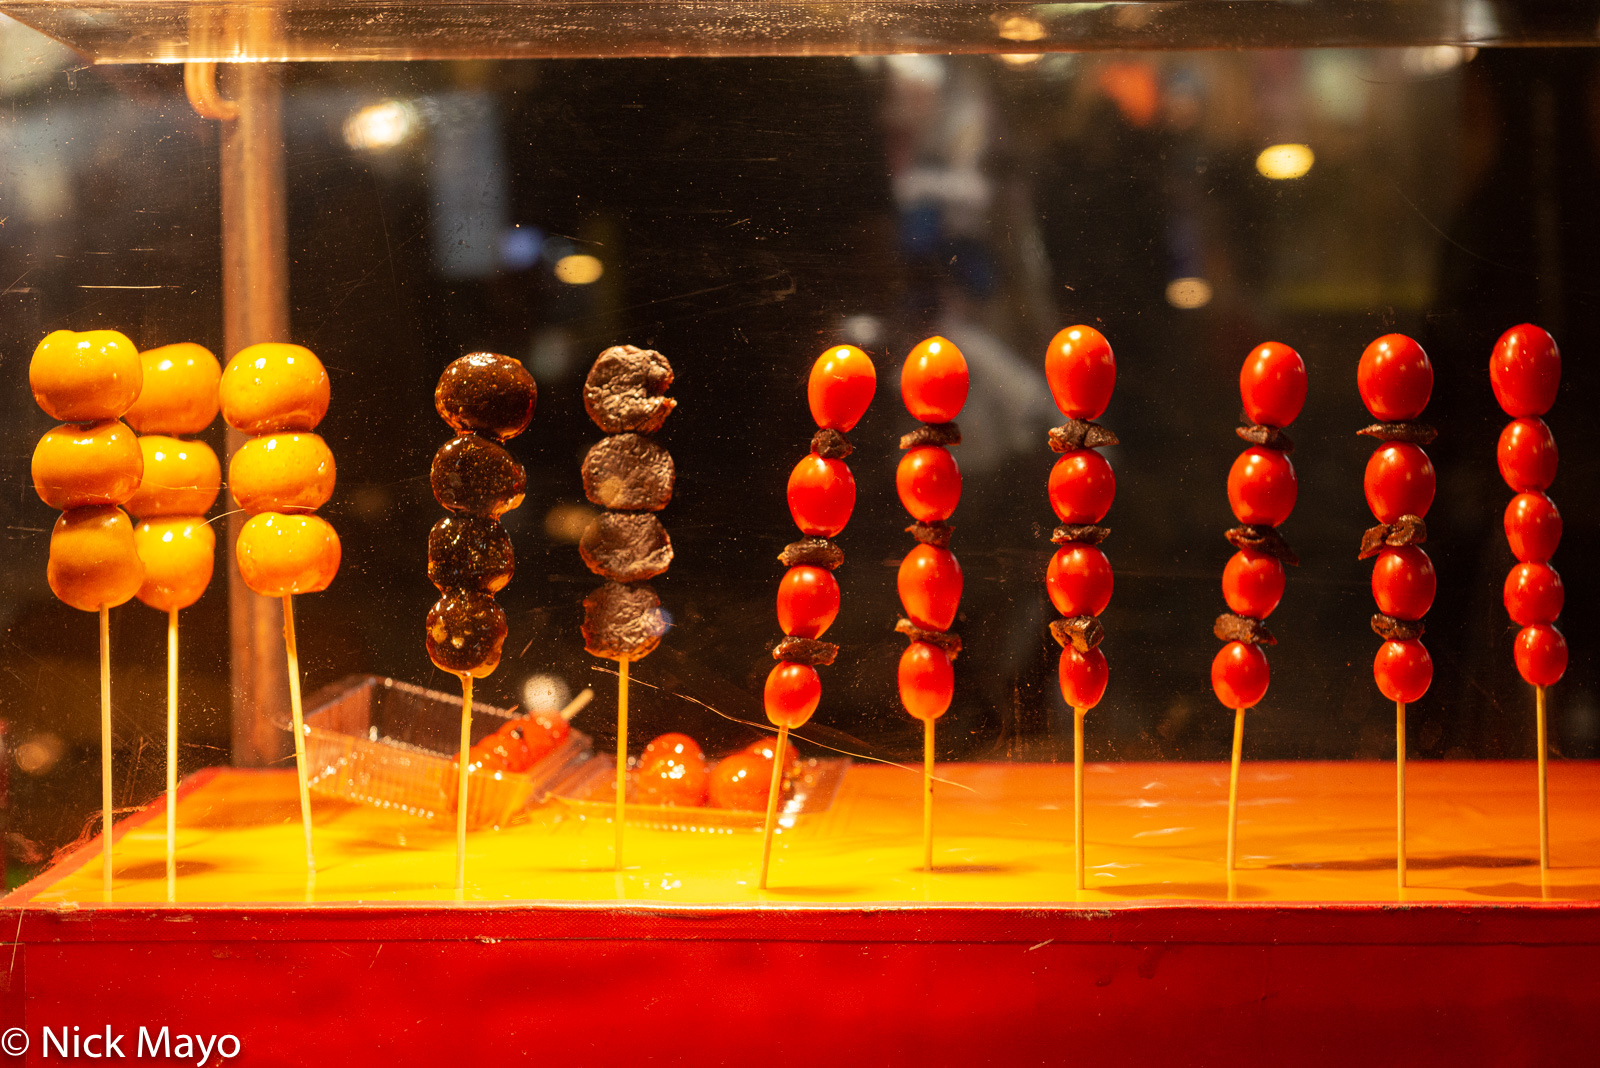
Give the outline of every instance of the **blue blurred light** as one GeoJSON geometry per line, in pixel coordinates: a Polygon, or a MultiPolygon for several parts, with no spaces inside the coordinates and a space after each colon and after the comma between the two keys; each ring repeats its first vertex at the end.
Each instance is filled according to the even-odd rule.
{"type": "Polygon", "coordinates": [[[537,264],[544,244],[544,235],[538,228],[518,225],[507,230],[501,236],[499,253],[502,266],[509,270],[516,271],[526,270],[537,264]]]}

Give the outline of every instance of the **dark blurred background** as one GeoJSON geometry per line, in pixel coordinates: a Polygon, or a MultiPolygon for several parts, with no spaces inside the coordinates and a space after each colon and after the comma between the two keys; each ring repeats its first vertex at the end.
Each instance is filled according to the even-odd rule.
{"type": "MultiPolygon", "coordinates": [[[[1051,550],[1044,430],[1058,420],[1041,375],[1045,344],[1061,326],[1089,322],[1109,336],[1119,360],[1118,392],[1104,420],[1124,441],[1107,452],[1120,480],[1108,544],[1117,591],[1104,617],[1113,682],[1088,731],[1090,759],[1225,759],[1230,721],[1207,684],[1229,516],[1223,482],[1239,443],[1237,369],[1253,344],[1276,338],[1304,354],[1312,391],[1293,435],[1301,501],[1284,530],[1303,560],[1273,621],[1275,682],[1250,724],[1248,758],[1388,758],[1393,714],[1371,681],[1369,564],[1357,562],[1367,441],[1354,370],[1364,345],[1388,330],[1413,334],[1434,359],[1439,494],[1428,522],[1440,589],[1425,639],[1437,665],[1433,689],[1411,712],[1415,757],[1529,757],[1533,747],[1532,697],[1515,673],[1499,587],[1509,565],[1493,446],[1502,423],[1485,372],[1498,333],[1529,319],[1552,330],[1566,355],[1561,399],[1549,417],[1564,459],[1552,493],[1562,511],[1570,671],[1551,694],[1553,748],[1565,758],[1600,754],[1594,567],[1597,377],[1600,72],[1594,51],[1438,47],[1389,50],[765,60],[619,60],[292,67],[286,105],[293,333],[329,366],[334,405],[321,430],[339,458],[339,491],[324,512],[342,534],[345,564],[331,591],[296,602],[307,690],[359,671],[451,689],[424,654],[425,532],[439,515],[425,472],[446,431],[430,405],[438,371],[463,352],[491,348],[524,360],[541,386],[534,426],[511,445],[531,475],[527,503],[509,518],[519,573],[501,599],[513,628],[499,672],[479,688],[488,702],[552,701],[590,684],[602,695],[583,725],[604,743],[613,685],[580,642],[581,598],[595,584],[574,547],[588,516],[577,463],[599,433],[584,417],[579,388],[592,357],[616,342],[660,348],[674,363],[679,407],[662,434],[680,474],[666,522],[678,559],[656,586],[677,626],[637,669],[636,738],[685,729],[715,750],[753,737],[772,640],[778,549],[794,536],[782,486],[812,432],[802,388],[811,361],[829,343],[855,342],[878,363],[879,397],[853,437],[859,504],[845,535],[844,611],[829,636],[843,647],[807,736],[886,759],[915,758],[921,731],[897,706],[894,568],[911,543],[893,486],[897,435],[911,426],[896,389],[900,360],[919,338],[941,332],[963,348],[972,370],[955,549],[966,573],[956,703],[939,727],[942,758],[1070,760],[1070,716],[1058,695],[1042,575],[1051,550]],[[1260,153],[1278,144],[1309,146],[1285,170],[1260,153]]],[[[91,69],[31,31],[0,21],[0,397],[4,534],[0,709],[12,747],[12,861],[33,865],[84,831],[99,803],[94,619],[54,602],[43,579],[52,514],[32,493],[27,458],[48,424],[24,384],[32,346],[50,329],[120,328],[144,348],[189,339],[221,352],[217,131],[186,105],[178,66],[91,69]]],[[[162,789],[164,638],[162,615],[135,602],[113,613],[118,805],[138,806],[162,789]]],[[[226,597],[221,568],[209,594],[184,616],[183,772],[229,760],[226,597]]]]}

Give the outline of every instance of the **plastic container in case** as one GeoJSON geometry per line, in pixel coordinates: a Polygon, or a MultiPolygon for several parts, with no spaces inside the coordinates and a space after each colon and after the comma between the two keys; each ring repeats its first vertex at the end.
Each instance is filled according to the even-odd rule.
{"type": "MultiPolygon", "coordinates": [[[[305,720],[309,787],[321,794],[403,812],[424,819],[453,817],[455,810],[461,698],[377,675],[353,676],[323,689],[311,698],[305,720]]],[[[592,749],[590,737],[573,729],[560,744],[526,772],[471,772],[468,787],[468,827],[475,829],[505,825],[546,798],[554,784],[570,778],[592,749]]],[[[507,710],[474,703],[471,739],[474,744],[496,731],[513,715],[507,710]]]]}

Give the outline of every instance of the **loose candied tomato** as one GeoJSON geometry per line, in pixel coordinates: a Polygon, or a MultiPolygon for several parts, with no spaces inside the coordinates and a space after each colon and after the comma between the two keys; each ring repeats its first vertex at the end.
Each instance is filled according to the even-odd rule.
{"type": "Polygon", "coordinates": [[[1373,667],[1375,681],[1382,694],[1389,700],[1404,703],[1411,703],[1421,699],[1430,686],[1433,674],[1432,659],[1419,640],[1391,641],[1385,642],[1376,654],[1373,667]]]}
{"type": "Polygon", "coordinates": [[[705,803],[710,775],[706,760],[698,744],[686,735],[670,732],[653,740],[645,747],[634,781],[636,794],[640,800],[649,803],[694,808],[705,803]]]}
{"type": "Polygon", "coordinates": [[[1290,516],[1297,499],[1297,479],[1293,465],[1283,452],[1258,446],[1243,451],[1232,465],[1227,482],[1227,492],[1232,510],[1239,522],[1253,525],[1278,526],[1290,516]]]}
{"type": "Polygon", "coordinates": [[[1371,580],[1371,589],[1380,612],[1396,619],[1411,621],[1419,620],[1428,612],[1435,597],[1437,588],[1436,572],[1429,558],[1423,550],[1415,545],[1384,549],[1375,560],[1371,580]]]}
{"type": "Polygon", "coordinates": [[[1105,657],[1097,647],[1086,653],[1080,653],[1071,645],[1063,647],[1058,666],[1059,683],[1064,700],[1075,709],[1087,710],[1096,706],[1102,698],[1108,683],[1109,671],[1105,657]]]}
{"type": "Polygon", "coordinates": [[[1240,376],[1240,392],[1246,415],[1253,423],[1275,427],[1287,427],[1300,413],[1307,395],[1308,379],[1305,363],[1295,350],[1278,342],[1267,342],[1256,347],[1245,360],[1240,376]]]}
{"type": "Polygon", "coordinates": [[[669,732],[658,736],[645,745],[640,758],[641,764],[651,763],[662,760],[675,760],[704,759],[703,749],[692,737],[680,732],[669,732]]]}
{"type": "Polygon", "coordinates": [[[1539,492],[1518,493],[1511,501],[1504,512],[1504,527],[1507,540],[1513,554],[1520,562],[1546,562],[1553,556],[1560,542],[1563,526],[1559,512],[1549,497],[1539,492]]]}
{"type": "Polygon", "coordinates": [[[781,628],[786,635],[814,639],[820,638],[837,618],[841,597],[839,585],[831,572],[821,567],[801,565],[789,569],[780,582],[777,597],[777,616],[781,628]]]}
{"type": "Polygon", "coordinates": [[[1357,373],[1358,389],[1365,405],[1374,418],[1384,422],[1402,422],[1416,419],[1424,410],[1430,398],[1433,385],[1433,371],[1426,353],[1416,341],[1402,334],[1387,334],[1368,344],[1360,360],[1357,373]]]}
{"type": "Polygon", "coordinates": [[[1540,416],[1549,410],[1555,400],[1560,381],[1561,366],[1559,349],[1550,334],[1534,324],[1520,324],[1509,329],[1496,341],[1490,361],[1490,379],[1496,398],[1503,410],[1513,417],[1540,416]]]}
{"type": "Polygon", "coordinates": [[[907,712],[915,718],[926,721],[936,720],[947,711],[953,699],[954,681],[953,667],[947,651],[930,643],[914,641],[908,645],[900,660],[898,670],[898,685],[901,701],[907,712]]]}
{"type": "Polygon", "coordinates": [[[1225,567],[1222,579],[1222,592],[1230,610],[1240,616],[1260,620],[1266,619],[1278,606],[1285,588],[1285,573],[1282,561],[1266,553],[1245,549],[1234,554],[1225,567]]]}
{"type": "Polygon", "coordinates": [[[1568,660],[1568,649],[1564,638],[1557,628],[1548,624],[1537,624],[1522,628],[1515,641],[1514,660],[1520,675],[1529,683],[1536,686],[1553,686],[1564,674],[1568,660]]]}
{"type": "Polygon", "coordinates": [[[1081,449],[1064,453],[1053,467],[1048,480],[1048,492],[1052,508],[1064,524],[1095,524],[1105,517],[1114,500],[1116,487],[1114,474],[1108,462],[1095,450],[1081,449]]]}
{"type": "Polygon", "coordinates": [[[1559,455],[1552,432],[1540,418],[1526,417],[1511,421],[1502,431],[1497,444],[1497,463],[1503,478],[1510,487],[1518,492],[1542,491],[1551,486],[1557,472],[1559,455]]]}
{"type": "Polygon", "coordinates": [[[969,392],[969,372],[964,356],[954,344],[943,337],[935,336],[918,343],[906,359],[901,376],[901,392],[905,405],[912,415],[921,422],[934,424],[952,422],[964,407],[969,392]]]}
{"type": "Polygon", "coordinates": [[[947,631],[954,621],[959,606],[963,585],[963,575],[955,555],[947,549],[920,543],[908,553],[900,566],[897,577],[898,592],[906,614],[917,627],[933,631],[947,631]]]}
{"type": "Polygon", "coordinates": [[[749,752],[739,752],[724,758],[712,768],[709,781],[709,798],[712,808],[761,811],[766,808],[771,784],[772,762],[749,752]]]}
{"type": "Polygon", "coordinates": [[[791,473],[787,486],[787,500],[796,525],[807,535],[827,538],[835,536],[844,529],[852,513],[856,497],[856,486],[849,468],[842,460],[823,457],[811,452],[799,461],[791,473]]]}
{"type": "Polygon", "coordinates": [[[1092,327],[1079,325],[1066,328],[1056,334],[1050,343],[1045,356],[1045,373],[1054,402],[1067,418],[1094,420],[1100,417],[1109,405],[1116,380],[1116,362],[1107,338],[1092,327]]]}
{"type": "Polygon", "coordinates": [[[1511,568],[1503,586],[1503,603],[1510,618],[1521,626],[1553,623],[1560,615],[1564,605],[1564,586],[1558,573],[1548,563],[1519,563],[1511,568]]]}
{"type": "Polygon", "coordinates": [[[768,718],[775,726],[795,728],[803,725],[815,711],[821,701],[821,679],[814,668],[806,664],[782,662],[774,667],[767,677],[764,689],[764,706],[768,718]]]}
{"type": "Polygon", "coordinates": [[[520,721],[512,720],[503,725],[492,735],[480,743],[499,756],[501,765],[506,770],[512,772],[525,772],[537,761],[528,743],[520,721]]]}
{"type": "Polygon", "coordinates": [[[1114,583],[1112,568],[1104,553],[1097,547],[1081,543],[1071,543],[1061,547],[1052,557],[1047,568],[1046,585],[1050,599],[1058,611],[1067,618],[1085,615],[1098,616],[1104,610],[1112,596],[1114,583]]]}
{"type": "Polygon", "coordinates": [[[1211,669],[1211,680],[1214,692],[1221,703],[1234,710],[1252,708],[1264,697],[1270,682],[1270,667],[1265,653],[1256,645],[1233,641],[1224,646],[1214,658],[1211,669]]]}
{"type": "MultiPolygon", "coordinates": [[[[775,735],[769,735],[747,745],[742,751],[754,755],[767,762],[770,774],[770,766],[776,755],[777,740],[775,735]]],[[[793,738],[789,738],[785,743],[784,752],[785,773],[790,775],[799,773],[803,758],[793,738]]]]}
{"type": "Polygon", "coordinates": [[[1374,451],[1366,466],[1364,474],[1364,491],[1370,510],[1381,523],[1394,523],[1402,515],[1425,516],[1435,496],[1436,478],[1434,467],[1425,452],[1415,444],[1393,441],[1374,451]]]}
{"type": "Polygon", "coordinates": [[[896,475],[896,488],[903,506],[917,520],[928,523],[946,520],[951,516],[959,503],[962,487],[962,476],[957,462],[947,448],[929,445],[910,449],[898,464],[896,475]]]}
{"type": "Polygon", "coordinates": [[[812,367],[808,382],[807,397],[812,416],[818,426],[846,432],[854,428],[866,411],[875,395],[876,375],[872,361],[861,349],[848,345],[832,347],[817,358],[812,367]]]}

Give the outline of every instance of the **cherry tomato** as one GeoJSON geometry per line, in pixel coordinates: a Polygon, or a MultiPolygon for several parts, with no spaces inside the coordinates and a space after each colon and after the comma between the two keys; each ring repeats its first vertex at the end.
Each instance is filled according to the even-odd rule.
{"type": "Polygon", "coordinates": [[[915,718],[926,721],[936,720],[946,712],[953,700],[954,680],[953,666],[946,651],[934,645],[923,642],[911,642],[900,659],[898,670],[898,685],[901,701],[907,712],[915,718]]]}
{"type": "Polygon", "coordinates": [[[955,459],[947,449],[939,446],[921,446],[908,451],[899,463],[896,474],[896,487],[902,504],[915,519],[927,523],[948,519],[957,507],[962,490],[962,476],[955,459]]]}
{"type": "Polygon", "coordinates": [[[1521,324],[1506,331],[1495,344],[1490,363],[1491,384],[1500,406],[1514,418],[1543,415],[1553,405],[1560,382],[1560,353],[1555,341],[1546,331],[1532,324],[1521,324]]]}
{"type": "Polygon", "coordinates": [[[1300,414],[1307,394],[1308,379],[1305,363],[1295,350],[1278,342],[1268,342],[1256,347],[1245,360],[1240,376],[1241,399],[1247,416],[1253,423],[1275,427],[1287,427],[1300,414]]]}
{"type": "Polygon", "coordinates": [[[1270,683],[1270,667],[1265,653],[1257,646],[1235,641],[1224,646],[1215,657],[1211,669],[1211,680],[1214,692],[1221,703],[1234,710],[1252,708],[1264,697],[1270,683]]]}
{"type": "Polygon", "coordinates": [[[1232,466],[1227,481],[1227,491],[1232,511],[1240,523],[1277,527],[1289,517],[1297,501],[1297,479],[1292,463],[1283,452],[1258,446],[1250,448],[1241,453],[1232,466]]]}
{"type": "Polygon", "coordinates": [[[1092,327],[1079,325],[1066,328],[1056,334],[1050,343],[1045,356],[1045,372],[1054,402],[1067,418],[1094,420],[1103,414],[1111,399],[1116,379],[1116,362],[1107,338],[1092,327]]]}
{"type": "Polygon", "coordinates": [[[691,737],[681,732],[671,732],[658,736],[645,745],[640,759],[641,765],[662,760],[688,760],[693,758],[704,759],[702,747],[691,737]]]}
{"type": "Polygon", "coordinates": [[[1519,418],[1507,424],[1501,433],[1497,445],[1497,462],[1503,478],[1510,487],[1518,492],[1541,491],[1549,487],[1555,478],[1558,465],[1558,449],[1549,427],[1539,418],[1519,418]]]}
{"type": "Polygon", "coordinates": [[[645,746],[634,780],[636,794],[639,800],[648,803],[689,807],[705,804],[710,776],[706,760],[698,743],[688,736],[680,733],[668,733],[654,739],[645,746]]]}
{"type": "Polygon", "coordinates": [[[1052,508],[1064,524],[1096,524],[1108,513],[1115,495],[1115,478],[1109,463],[1094,450],[1075,450],[1063,454],[1053,467],[1048,480],[1048,491],[1052,508]]]}
{"type": "Polygon", "coordinates": [[[1375,657],[1373,668],[1375,681],[1382,694],[1391,701],[1410,703],[1420,700],[1431,684],[1433,669],[1431,658],[1419,640],[1396,641],[1391,639],[1382,645],[1375,657]]]}
{"type": "Polygon", "coordinates": [[[1553,623],[1561,613],[1564,605],[1564,587],[1558,573],[1547,563],[1519,563],[1511,568],[1503,587],[1503,600],[1507,613],[1513,621],[1522,626],[1553,623]]]}
{"type": "Polygon", "coordinates": [[[1108,683],[1109,671],[1105,657],[1097,647],[1084,654],[1069,645],[1063,648],[1058,667],[1059,682],[1064,700],[1073,708],[1087,710],[1096,706],[1102,698],[1108,683]]]}
{"type": "Polygon", "coordinates": [[[867,354],[855,346],[844,345],[828,349],[813,364],[809,377],[807,395],[812,416],[818,426],[846,432],[854,428],[867,409],[875,394],[876,384],[875,367],[867,354]]]}
{"type": "Polygon", "coordinates": [[[899,568],[897,579],[898,592],[907,617],[919,628],[934,631],[946,631],[953,623],[958,609],[963,585],[963,575],[956,557],[949,550],[920,543],[908,553],[899,568]]]}
{"type": "Polygon", "coordinates": [[[912,415],[921,422],[937,424],[953,421],[964,407],[969,391],[969,376],[967,364],[960,350],[944,337],[935,336],[924,340],[914,347],[902,368],[901,391],[905,405],[912,415]]]}
{"type": "Polygon", "coordinates": [[[1402,422],[1416,419],[1426,407],[1433,387],[1433,371],[1427,355],[1416,341],[1402,334],[1387,334],[1367,346],[1360,360],[1357,373],[1358,388],[1364,403],[1375,419],[1385,422],[1402,422]]]}
{"type": "Polygon", "coordinates": [[[1558,629],[1548,624],[1538,624],[1521,629],[1515,641],[1514,658],[1519,674],[1529,683],[1536,686],[1550,686],[1558,682],[1564,673],[1568,662],[1568,649],[1564,638],[1558,629]]]}
{"type": "Polygon", "coordinates": [[[496,732],[478,744],[488,753],[495,754],[500,769],[515,773],[525,772],[534,764],[535,758],[523,735],[518,721],[513,720],[500,727],[496,732]]]}
{"type": "Polygon", "coordinates": [[[1285,572],[1282,562],[1270,555],[1246,549],[1235,553],[1224,569],[1222,584],[1224,598],[1230,610],[1240,616],[1261,620],[1266,619],[1278,605],[1285,589],[1285,572]]]}
{"type": "Polygon", "coordinates": [[[1436,573],[1429,557],[1417,545],[1384,549],[1375,560],[1371,580],[1371,589],[1380,612],[1396,619],[1415,621],[1426,615],[1436,595],[1437,583],[1436,573]]]}
{"type": "Polygon", "coordinates": [[[1436,476],[1430,460],[1422,449],[1411,443],[1392,442],[1374,451],[1365,468],[1364,489],[1367,502],[1374,516],[1382,523],[1394,523],[1401,515],[1425,516],[1435,496],[1436,476]]]}
{"type": "Polygon", "coordinates": [[[1071,543],[1061,547],[1050,560],[1046,576],[1047,591],[1053,604],[1062,615],[1069,618],[1083,615],[1098,616],[1108,604],[1113,592],[1113,574],[1111,566],[1103,552],[1097,547],[1080,543],[1071,543]]]}
{"type": "Polygon", "coordinates": [[[825,568],[803,565],[790,568],[780,583],[777,596],[777,616],[781,628],[786,635],[814,639],[820,638],[835,620],[840,606],[840,588],[833,574],[825,568]]]}
{"type": "Polygon", "coordinates": [[[856,486],[849,468],[842,460],[827,458],[811,453],[798,462],[790,476],[787,486],[787,500],[796,525],[807,535],[828,538],[835,536],[845,527],[852,513],[856,496],[856,486]]]}
{"type": "Polygon", "coordinates": [[[710,774],[709,784],[709,800],[712,808],[763,811],[766,807],[771,785],[772,762],[749,752],[739,752],[724,758],[715,765],[710,774]]]}
{"type": "Polygon", "coordinates": [[[1546,562],[1553,556],[1560,542],[1563,527],[1561,516],[1550,498],[1539,492],[1519,493],[1508,505],[1504,514],[1504,527],[1507,540],[1513,554],[1520,562],[1546,562]]]}
{"type": "Polygon", "coordinates": [[[819,674],[810,665],[780,661],[769,674],[764,687],[764,706],[768,719],[776,726],[787,726],[792,729],[803,725],[817,709],[821,696],[821,684],[819,674]]]}
{"type": "MultiPolygon", "coordinates": [[[[751,743],[741,751],[754,755],[767,762],[769,774],[771,765],[776,753],[776,735],[770,735],[751,743]]],[[[799,773],[803,760],[799,748],[791,737],[785,743],[785,773],[790,775],[799,773]]]]}

